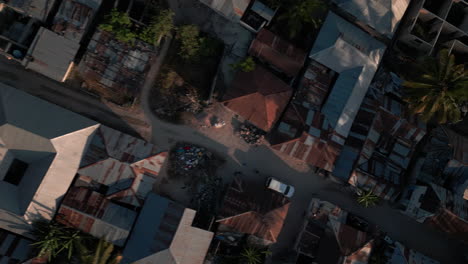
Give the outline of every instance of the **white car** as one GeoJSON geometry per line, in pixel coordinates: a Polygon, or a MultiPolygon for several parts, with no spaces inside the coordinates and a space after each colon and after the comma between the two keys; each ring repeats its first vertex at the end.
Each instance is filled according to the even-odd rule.
{"type": "Polygon", "coordinates": [[[295,190],[293,186],[285,184],[281,182],[274,178],[270,177],[269,177],[266,182],[266,187],[270,189],[278,192],[281,193],[287,197],[291,198],[294,193],[295,190]]]}

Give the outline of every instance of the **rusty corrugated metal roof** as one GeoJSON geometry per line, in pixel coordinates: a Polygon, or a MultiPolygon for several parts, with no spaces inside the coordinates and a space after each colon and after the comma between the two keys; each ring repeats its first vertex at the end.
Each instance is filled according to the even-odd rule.
{"type": "Polygon", "coordinates": [[[127,44],[120,42],[114,38],[112,34],[101,30],[97,30],[88,46],[87,51],[79,66],[79,70],[84,79],[97,82],[101,85],[111,89],[114,92],[125,92],[130,94],[134,94],[138,93],[143,83],[151,62],[157,57],[153,47],[137,39],[134,45],[127,44]]]}
{"type": "Polygon", "coordinates": [[[292,95],[292,88],[269,72],[260,65],[256,65],[255,71],[247,72],[239,71],[236,75],[232,86],[223,99],[223,104],[259,128],[265,131],[269,131],[277,121],[287,105],[292,95]]]}
{"type": "Polygon", "coordinates": [[[312,201],[310,214],[298,238],[296,250],[301,254],[312,257],[316,257],[324,261],[336,260],[340,256],[346,257],[346,263],[351,263],[358,259],[364,260],[368,258],[372,246],[371,242],[374,236],[375,226],[370,224],[367,225],[367,231],[358,229],[353,223],[353,219],[359,219],[360,222],[365,221],[351,214],[332,203],[314,198],[312,201]],[[332,253],[332,247],[336,247],[337,252],[332,253]],[[362,256],[363,252],[368,252],[362,256]]]}
{"type": "Polygon", "coordinates": [[[152,190],[167,155],[166,152],[157,153],[157,149],[154,145],[101,125],[89,141],[88,147],[77,173],[78,177],[65,196],[59,211],[58,220],[64,223],[77,228],[98,237],[104,236],[108,240],[117,245],[123,245],[128,237],[131,228],[136,218],[136,213],[135,209],[141,207],[145,198],[152,190]]]}
{"type": "Polygon", "coordinates": [[[275,35],[267,29],[262,29],[257,35],[255,39],[253,40],[249,49],[249,54],[258,58],[279,69],[287,75],[293,77],[298,74],[304,63],[307,55],[305,52],[295,47],[291,44],[275,35]]]}
{"type": "Polygon", "coordinates": [[[446,209],[441,209],[436,215],[426,220],[425,223],[431,226],[441,230],[464,241],[468,243],[468,222],[462,219],[450,211],[446,209]]]}
{"type": "Polygon", "coordinates": [[[54,18],[52,29],[55,32],[62,35],[66,38],[70,39],[76,42],[80,42],[101,3],[101,0],[66,0],[61,3],[58,11],[54,18]]]}
{"type": "Polygon", "coordinates": [[[283,195],[269,190],[262,185],[258,186],[254,184],[247,184],[240,179],[236,177],[231,184],[226,193],[222,207],[219,214],[221,219],[216,222],[230,227],[241,233],[245,233],[253,235],[269,241],[275,242],[281,230],[289,208],[289,199],[283,195]]]}

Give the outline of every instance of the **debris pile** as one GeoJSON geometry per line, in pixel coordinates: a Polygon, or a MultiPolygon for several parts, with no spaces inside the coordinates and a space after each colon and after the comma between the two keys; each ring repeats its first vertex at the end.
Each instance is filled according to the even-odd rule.
{"type": "Polygon", "coordinates": [[[174,152],[175,156],[173,160],[175,162],[174,167],[185,171],[189,171],[194,169],[200,166],[203,166],[207,158],[212,155],[204,148],[186,144],[184,144],[176,147],[174,152]]]}
{"type": "Polygon", "coordinates": [[[264,138],[265,132],[259,129],[252,125],[246,124],[241,124],[239,134],[241,138],[243,138],[246,143],[254,145],[255,144],[260,144],[261,140],[264,138]]]}

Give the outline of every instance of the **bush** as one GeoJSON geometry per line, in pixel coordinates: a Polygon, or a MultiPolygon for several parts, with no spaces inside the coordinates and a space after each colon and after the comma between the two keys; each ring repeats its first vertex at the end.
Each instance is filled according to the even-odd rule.
{"type": "Polygon", "coordinates": [[[233,69],[240,70],[244,72],[250,72],[256,69],[256,65],[252,57],[248,56],[250,57],[247,57],[243,60],[235,64],[231,65],[233,69]]]}
{"type": "Polygon", "coordinates": [[[105,23],[101,24],[98,28],[113,34],[117,40],[126,43],[134,43],[137,34],[133,32],[132,27],[133,25],[130,18],[127,13],[117,11],[116,9],[112,9],[110,14],[106,15],[105,19],[105,23]]]}
{"type": "Polygon", "coordinates": [[[180,42],[180,46],[179,55],[184,59],[192,59],[198,54],[200,47],[200,40],[199,36],[200,32],[198,27],[194,25],[186,25],[179,28],[177,34],[177,38],[180,42]]]}
{"type": "Polygon", "coordinates": [[[175,15],[173,11],[167,9],[161,11],[158,15],[154,17],[150,25],[147,27],[140,33],[139,38],[148,43],[153,44],[156,46],[159,46],[161,39],[166,36],[169,36],[174,28],[173,19],[174,15],[175,15]]]}

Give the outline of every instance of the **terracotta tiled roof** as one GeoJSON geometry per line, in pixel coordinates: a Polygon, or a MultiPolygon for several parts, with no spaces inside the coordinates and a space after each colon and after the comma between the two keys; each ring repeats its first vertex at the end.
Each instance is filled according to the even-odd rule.
{"type": "Polygon", "coordinates": [[[250,72],[239,71],[236,75],[233,85],[223,99],[224,105],[232,110],[259,128],[265,131],[269,131],[278,119],[290,100],[292,93],[292,88],[262,67],[257,65],[254,71],[250,72]]]}
{"type": "Polygon", "coordinates": [[[257,57],[279,69],[287,75],[292,77],[298,74],[304,63],[306,56],[305,52],[295,47],[291,44],[281,39],[271,32],[263,28],[257,35],[250,46],[249,53],[251,55],[257,57]]]}
{"type": "Polygon", "coordinates": [[[221,218],[218,222],[232,228],[238,232],[250,234],[269,241],[275,242],[281,230],[289,208],[289,199],[279,193],[270,190],[261,185],[249,184],[244,183],[240,178],[235,178],[226,192],[225,198],[220,213],[221,218]]]}

